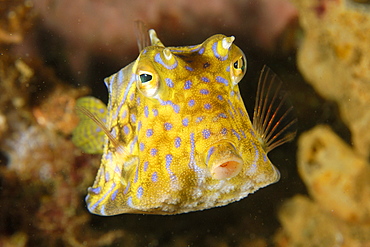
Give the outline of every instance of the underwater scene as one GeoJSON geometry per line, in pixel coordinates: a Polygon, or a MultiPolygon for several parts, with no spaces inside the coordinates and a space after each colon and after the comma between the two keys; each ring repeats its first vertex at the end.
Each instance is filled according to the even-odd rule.
{"type": "Polygon", "coordinates": [[[39,246],[105,247],[112,246],[175,246],[253,247],[276,246],[370,246],[370,55],[370,2],[365,0],[206,0],[202,1],[166,0],[151,1],[85,0],[0,0],[0,246],[8,247],[39,246]]]}

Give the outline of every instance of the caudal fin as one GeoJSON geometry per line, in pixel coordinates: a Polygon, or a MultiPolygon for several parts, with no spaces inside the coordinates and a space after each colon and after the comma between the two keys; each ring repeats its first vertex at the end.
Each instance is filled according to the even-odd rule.
{"type": "Polygon", "coordinates": [[[107,109],[105,104],[98,99],[93,97],[82,97],[77,100],[76,105],[76,112],[80,120],[79,124],[73,132],[72,140],[75,145],[81,148],[84,152],[92,154],[99,153],[103,153],[103,147],[105,140],[106,136],[103,129],[104,123],[106,122],[105,118],[107,114],[107,109]],[[101,123],[97,123],[97,121],[101,123]]]}

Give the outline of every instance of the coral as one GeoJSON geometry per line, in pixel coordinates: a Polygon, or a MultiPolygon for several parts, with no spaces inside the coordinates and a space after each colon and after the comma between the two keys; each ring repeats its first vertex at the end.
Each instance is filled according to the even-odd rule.
{"type": "Polygon", "coordinates": [[[10,39],[0,33],[0,89],[1,93],[0,102],[0,203],[0,246],[84,246],[83,242],[89,246],[99,246],[112,244],[116,240],[123,236],[123,231],[107,232],[96,235],[92,228],[84,228],[91,216],[84,208],[82,199],[87,187],[92,181],[95,174],[94,164],[98,165],[99,157],[84,155],[70,142],[70,134],[78,121],[73,109],[77,98],[87,93],[86,87],[77,89],[58,79],[55,74],[35,57],[22,59],[12,56],[10,51],[12,47],[22,41],[23,35],[33,22],[33,15],[27,15],[30,10],[29,1],[11,1],[0,9],[6,19],[0,18],[0,23],[10,23],[8,28],[2,25],[4,32],[18,38],[10,39]]]}
{"type": "Polygon", "coordinates": [[[276,246],[335,246],[352,247],[369,246],[370,242],[370,238],[369,233],[370,229],[370,225],[366,225],[350,224],[335,217],[328,212],[324,210],[316,203],[304,196],[297,195],[283,205],[279,213],[279,217],[283,227],[283,231],[280,231],[277,235],[276,246]]]}
{"type": "Polygon", "coordinates": [[[369,130],[370,116],[369,106],[370,98],[370,57],[367,55],[370,51],[369,43],[370,39],[370,15],[368,11],[364,11],[356,5],[347,3],[348,1],[341,0],[333,1],[327,0],[325,1],[296,1],[297,5],[300,10],[300,21],[305,32],[305,37],[298,54],[298,65],[300,70],[309,83],[324,97],[336,101],[339,107],[341,115],[344,121],[350,129],[355,150],[366,157],[370,154],[370,134],[369,130]],[[319,13],[317,9],[322,9],[319,13]]]}
{"type": "Polygon", "coordinates": [[[6,17],[0,19],[0,43],[13,44],[18,44],[22,42],[24,38],[24,34],[30,27],[31,20],[33,17],[33,13],[31,12],[32,6],[32,1],[17,0],[11,1],[7,0],[3,0],[0,5],[0,15],[6,17]]]}
{"type": "Polygon", "coordinates": [[[370,164],[362,157],[357,154],[333,132],[326,126],[317,126],[312,130],[305,133],[301,136],[299,142],[298,165],[299,171],[306,185],[313,200],[303,196],[296,196],[284,204],[279,213],[279,217],[284,229],[278,238],[279,246],[295,246],[299,245],[306,246],[370,246],[370,200],[368,196],[370,192],[370,164]]]}
{"type": "MultiPolygon", "coordinates": [[[[90,166],[99,161],[98,157],[83,156],[70,141],[68,135],[75,126],[76,122],[73,110],[75,99],[85,91],[71,88],[52,78],[47,78],[46,83],[53,84],[46,96],[28,89],[34,87],[39,89],[38,82],[46,81],[24,62],[17,66],[20,60],[13,60],[9,57],[3,56],[0,62],[1,67],[0,76],[2,90],[1,105],[3,120],[2,128],[7,130],[2,132],[2,138],[0,143],[1,153],[7,158],[0,170],[0,178],[2,182],[0,215],[1,213],[0,226],[1,232],[0,241],[4,246],[13,244],[17,241],[18,246],[31,245],[54,246],[59,242],[73,246],[81,246],[83,241],[87,242],[91,246],[97,246],[102,239],[93,237],[85,228],[84,232],[89,239],[84,240],[81,235],[81,227],[89,220],[90,216],[83,208],[81,197],[85,194],[86,187],[93,181],[94,171],[90,166]],[[42,101],[35,101],[34,97],[42,97],[42,101]]],[[[102,242],[108,244],[123,235],[120,230],[113,233],[105,233],[111,236],[102,242]]],[[[104,234],[99,237],[107,238],[104,234]]]]}
{"type": "Polygon", "coordinates": [[[317,126],[312,130],[307,132],[302,135],[299,141],[298,168],[302,178],[307,186],[310,194],[315,201],[324,209],[332,213],[336,217],[352,223],[363,223],[370,224],[370,199],[368,196],[370,193],[370,164],[362,157],[354,152],[354,151],[326,126],[317,126]]]}
{"type": "Polygon", "coordinates": [[[279,217],[283,227],[276,236],[277,246],[370,246],[370,198],[370,165],[368,161],[370,154],[370,113],[369,109],[370,95],[370,59],[367,55],[370,51],[369,45],[370,41],[370,16],[367,7],[361,5],[360,1],[328,0],[313,1],[309,0],[294,1],[300,12],[300,22],[304,30],[304,39],[298,53],[298,64],[302,73],[309,83],[324,97],[337,103],[341,117],[350,129],[352,145],[347,144],[327,126],[317,126],[302,135],[299,140],[298,158],[298,170],[306,186],[311,199],[305,196],[296,196],[283,204],[279,211],[279,217]]]}

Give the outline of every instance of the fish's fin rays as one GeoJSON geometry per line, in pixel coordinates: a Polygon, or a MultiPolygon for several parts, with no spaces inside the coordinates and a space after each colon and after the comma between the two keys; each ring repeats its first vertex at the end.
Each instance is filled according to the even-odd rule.
{"type": "Polygon", "coordinates": [[[253,126],[266,152],[268,152],[281,145],[294,139],[296,132],[296,126],[297,120],[295,116],[294,117],[293,107],[287,99],[287,93],[282,91],[281,88],[282,82],[273,71],[266,66],[264,66],[261,72],[258,85],[253,117],[253,126]]]}
{"type": "Polygon", "coordinates": [[[101,131],[100,126],[96,125],[89,117],[85,115],[83,111],[76,110],[78,109],[84,109],[91,114],[104,121],[107,113],[107,108],[105,104],[98,99],[88,96],[90,97],[83,97],[78,99],[75,107],[77,116],[79,117],[79,124],[74,130],[72,134],[72,141],[77,147],[81,148],[84,152],[92,154],[103,153],[103,147],[105,140],[105,134],[101,131]]]}
{"type": "Polygon", "coordinates": [[[140,20],[136,20],[138,21],[135,21],[135,35],[136,35],[139,52],[140,52],[146,47],[151,45],[151,42],[148,33],[148,29],[144,22],[140,20]]]}
{"type": "Polygon", "coordinates": [[[114,136],[110,132],[106,126],[105,122],[105,118],[107,113],[107,109],[105,104],[98,99],[93,97],[84,97],[77,100],[75,108],[80,121],[73,133],[72,140],[74,144],[82,149],[87,153],[93,154],[98,153],[103,153],[103,146],[105,142],[106,137],[110,140],[118,152],[122,153],[126,152],[124,148],[114,136]]]}

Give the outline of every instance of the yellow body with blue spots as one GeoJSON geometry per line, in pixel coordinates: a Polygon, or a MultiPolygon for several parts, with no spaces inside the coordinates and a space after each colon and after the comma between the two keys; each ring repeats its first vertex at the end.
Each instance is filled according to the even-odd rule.
{"type": "Polygon", "coordinates": [[[267,157],[261,137],[255,131],[249,118],[239,91],[238,83],[245,74],[246,62],[244,54],[233,42],[234,38],[215,34],[200,45],[180,47],[164,47],[157,37],[154,31],[150,31],[152,44],[144,48],[136,60],[105,80],[109,93],[109,101],[106,109],[103,103],[90,99],[82,98],[79,106],[88,117],[76,128],[73,140],[87,152],[94,152],[91,143],[99,147],[103,153],[97,177],[86,198],[89,211],[99,215],[114,215],[123,213],[174,214],[200,210],[225,205],[243,198],[260,188],[275,182],[279,179],[279,173],[267,157]]]}

